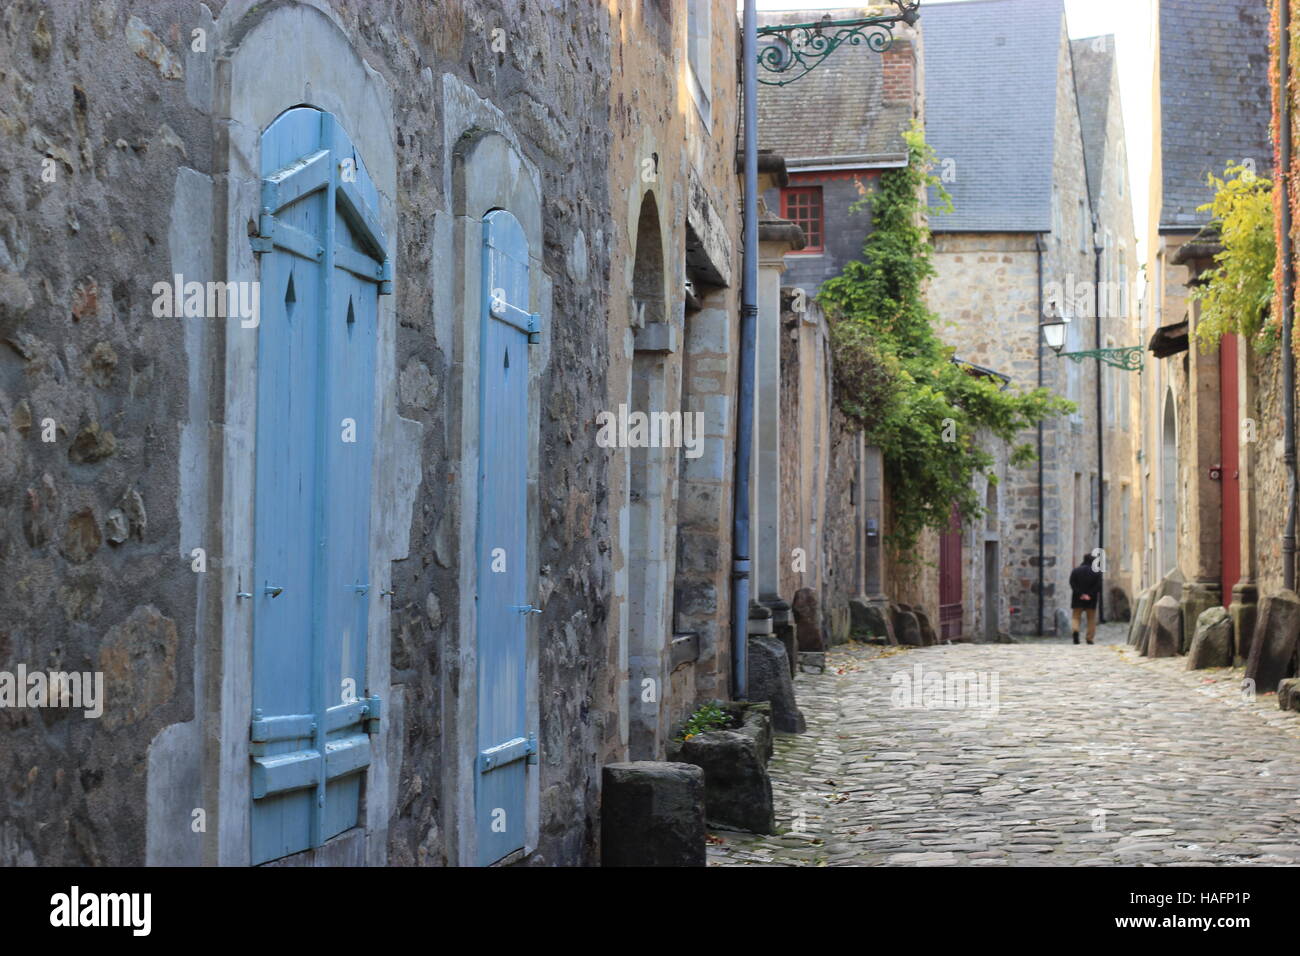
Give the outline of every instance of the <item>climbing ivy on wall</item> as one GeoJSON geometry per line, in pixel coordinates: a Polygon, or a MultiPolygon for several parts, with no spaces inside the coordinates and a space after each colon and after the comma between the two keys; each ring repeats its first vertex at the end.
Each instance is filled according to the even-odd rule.
{"type": "Polygon", "coordinates": [[[966,522],[978,520],[985,511],[972,482],[977,473],[995,481],[993,456],[975,441],[981,429],[1011,446],[1011,463],[1022,466],[1035,458],[1033,445],[1023,441],[1024,431],[1048,416],[1072,412],[1073,404],[1043,389],[1025,392],[1004,387],[1004,382],[953,363],[953,349],[942,342],[934,328],[938,318],[925,306],[925,282],[935,274],[926,222],[926,187],[934,186],[944,209],[951,208],[948,195],[932,172],[935,156],[916,125],[905,136],[909,152],[908,166],[882,173],[877,190],[861,201],[870,204],[873,229],[865,243],[862,258],[848,263],[840,275],[824,283],[818,296],[830,322],[837,406],[882,450],[892,506],[892,547],[899,557],[913,555],[918,537],[924,529],[946,530],[954,502],[966,522]]]}
{"type": "Polygon", "coordinates": [[[1214,198],[1197,209],[1211,212],[1220,234],[1222,250],[1215,255],[1215,266],[1204,274],[1205,282],[1192,290],[1191,297],[1203,303],[1195,332],[1202,349],[1207,351],[1216,345],[1223,334],[1239,334],[1263,349],[1270,348],[1276,340],[1278,328],[1267,320],[1275,288],[1274,276],[1277,254],[1277,244],[1274,226],[1273,181],[1256,175],[1252,168],[1239,164],[1228,164],[1223,180],[1210,174],[1209,183],[1214,190],[1214,198]]]}

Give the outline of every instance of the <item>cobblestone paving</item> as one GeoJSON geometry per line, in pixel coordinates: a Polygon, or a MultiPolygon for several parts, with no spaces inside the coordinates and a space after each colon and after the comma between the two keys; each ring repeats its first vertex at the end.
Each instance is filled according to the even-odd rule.
{"type": "Polygon", "coordinates": [[[1300,852],[1300,714],[1278,711],[1275,694],[1243,698],[1240,668],[1187,672],[1184,659],[1146,660],[1124,645],[1124,625],[1104,625],[1094,646],[1041,642],[1006,645],[957,645],[904,649],[854,644],[828,653],[826,674],[800,673],[795,688],[809,727],[804,735],[778,737],[771,766],[779,834],[762,836],[715,829],[710,838],[709,865],[1295,865],[1300,852]],[[920,665],[922,675],[974,672],[997,705],[981,710],[897,706],[920,665]]]}

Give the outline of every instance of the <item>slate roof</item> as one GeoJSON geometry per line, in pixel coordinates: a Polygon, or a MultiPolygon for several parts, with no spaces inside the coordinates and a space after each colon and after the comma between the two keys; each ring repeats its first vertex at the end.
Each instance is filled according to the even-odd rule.
{"type": "MultiPolygon", "coordinates": [[[[849,165],[860,167],[906,163],[907,149],[902,137],[913,117],[909,102],[882,104],[882,56],[863,45],[842,45],[807,75],[785,88],[760,84],[757,104],[760,147],[783,155],[791,166],[808,159],[827,157],[859,157],[849,165]]],[[[815,22],[828,12],[833,19],[851,19],[882,11],[853,8],[759,14],[758,25],[815,22]]],[[[908,29],[902,25],[894,30],[895,38],[903,39],[908,29]]]]}
{"type": "Polygon", "coordinates": [[[1077,101],[1080,115],[1089,196],[1094,207],[1100,196],[1101,183],[1106,153],[1106,130],[1115,64],[1115,43],[1112,34],[1070,41],[1077,101]]]}
{"type": "Polygon", "coordinates": [[[1063,0],[971,0],[962,3],[922,4],[920,22],[925,68],[925,108],[927,137],[941,161],[952,160],[955,179],[944,184],[953,199],[953,213],[931,215],[930,227],[935,232],[1050,231],[1058,71],[1064,20],[1063,0]]]}
{"type": "Polygon", "coordinates": [[[1273,161],[1268,129],[1271,111],[1268,60],[1268,9],[1263,0],[1159,0],[1162,167],[1163,197],[1159,223],[1160,231],[1196,228],[1208,222],[1209,214],[1195,210],[1212,197],[1206,176],[1212,172],[1221,176],[1228,161],[1252,158],[1260,175],[1271,175],[1273,161]]]}

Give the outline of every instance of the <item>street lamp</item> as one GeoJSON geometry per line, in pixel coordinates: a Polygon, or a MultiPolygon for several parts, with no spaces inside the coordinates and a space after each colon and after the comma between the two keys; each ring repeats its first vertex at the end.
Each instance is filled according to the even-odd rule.
{"type": "Polygon", "coordinates": [[[1069,318],[1058,314],[1044,317],[1040,327],[1045,344],[1059,355],[1065,343],[1069,318]]]}
{"type": "Polygon", "coordinates": [[[1140,346],[1095,349],[1070,352],[1062,352],[1065,342],[1069,317],[1056,314],[1053,306],[1053,311],[1044,317],[1040,324],[1040,328],[1044,343],[1059,356],[1081,364],[1088,359],[1096,359],[1105,364],[1127,371],[1142,371],[1144,347],[1140,346]]]}

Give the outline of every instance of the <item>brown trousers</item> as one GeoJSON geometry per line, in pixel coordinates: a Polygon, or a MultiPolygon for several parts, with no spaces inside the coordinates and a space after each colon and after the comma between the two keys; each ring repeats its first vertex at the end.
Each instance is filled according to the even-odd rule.
{"type": "Polygon", "coordinates": [[[1087,635],[1086,639],[1091,644],[1094,640],[1097,622],[1097,611],[1095,607],[1087,608],[1072,608],[1072,631],[1077,634],[1080,629],[1080,615],[1086,615],[1087,625],[1087,635]]]}

